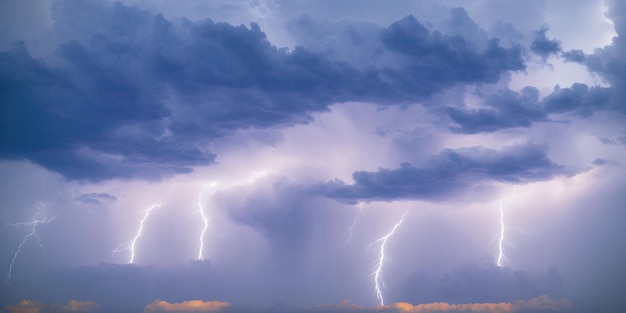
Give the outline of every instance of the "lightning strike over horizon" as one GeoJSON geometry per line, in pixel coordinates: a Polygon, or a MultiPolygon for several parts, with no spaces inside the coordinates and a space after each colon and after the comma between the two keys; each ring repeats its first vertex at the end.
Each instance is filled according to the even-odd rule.
{"type": "Polygon", "coordinates": [[[154,208],[160,207],[163,203],[155,205],[154,205],[150,207],[146,210],[146,212],[140,223],[140,225],[138,231],[135,236],[131,242],[130,247],[130,251],[131,255],[130,257],[129,264],[133,264],[134,263],[135,255],[135,246],[137,241],[142,235],[144,227],[145,222],[154,208]]]}
{"type": "Polygon", "coordinates": [[[198,260],[204,260],[204,238],[209,226],[209,220],[207,215],[202,204],[202,199],[205,192],[207,188],[216,186],[216,182],[212,182],[212,183],[204,187],[198,197],[197,206],[198,206],[198,210],[200,214],[203,221],[204,225],[199,238],[200,245],[198,255],[198,260]]]}
{"type": "MultiPolygon", "coordinates": [[[[210,225],[209,218],[205,209],[202,205],[203,196],[207,190],[207,189],[216,187],[219,183],[216,181],[214,181],[204,187],[198,196],[198,200],[196,205],[200,214],[201,218],[203,222],[203,227],[199,236],[199,247],[197,259],[200,260],[204,260],[204,255],[205,243],[204,239],[210,225]]],[[[221,189],[225,189],[237,186],[254,183],[256,180],[269,174],[270,173],[264,170],[262,171],[257,171],[253,172],[246,178],[242,180],[225,184],[220,183],[221,189]]],[[[212,191],[211,195],[215,194],[216,190],[212,191]]]]}
{"type": "Polygon", "coordinates": [[[9,225],[16,226],[32,226],[30,233],[26,234],[24,238],[18,247],[14,254],[9,267],[8,273],[6,277],[6,284],[8,285],[11,279],[13,267],[18,256],[21,252],[24,245],[28,240],[29,238],[34,237],[42,253],[44,252],[43,246],[37,233],[37,226],[41,224],[46,224],[52,222],[56,217],[56,215],[49,219],[46,218],[45,214],[41,213],[36,213],[31,221],[22,223],[14,223],[9,225]]]}
{"type": "Polygon", "coordinates": [[[498,245],[499,252],[498,257],[496,263],[498,267],[502,267],[502,261],[505,260],[509,261],[508,260],[504,254],[503,247],[503,243],[506,241],[505,236],[505,230],[504,213],[502,204],[501,200],[499,205],[500,217],[500,233],[498,245]]]}
{"type": "Polygon", "coordinates": [[[160,204],[153,205],[147,209],[142,219],[141,219],[139,227],[136,234],[133,239],[129,242],[125,243],[126,247],[124,248],[117,248],[112,251],[113,254],[123,251],[130,251],[130,256],[129,260],[127,264],[134,264],[136,253],[135,247],[138,240],[142,235],[144,227],[146,221],[153,209],[163,206],[161,202],[160,204]]]}
{"type": "Polygon", "coordinates": [[[381,278],[381,274],[383,266],[384,260],[386,259],[385,252],[385,247],[388,240],[395,232],[397,229],[403,222],[408,212],[408,211],[402,215],[401,219],[397,222],[389,233],[373,242],[381,242],[380,251],[380,256],[374,274],[374,280],[377,299],[379,300],[380,306],[384,306],[384,300],[383,296],[382,289],[385,285],[381,278]]]}

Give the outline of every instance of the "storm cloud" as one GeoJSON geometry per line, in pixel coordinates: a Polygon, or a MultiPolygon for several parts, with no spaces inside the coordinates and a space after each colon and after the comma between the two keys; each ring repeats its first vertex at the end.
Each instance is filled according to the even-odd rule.
{"type": "Polygon", "coordinates": [[[320,192],[332,198],[350,202],[361,201],[388,201],[396,199],[442,199],[452,194],[461,192],[481,183],[491,181],[515,184],[522,184],[537,181],[548,180],[559,175],[571,175],[575,173],[573,170],[553,163],[547,156],[545,147],[532,144],[506,147],[499,151],[478,147],[466,148],[457,150],[447,149],[430,159],[425,167],[416,167],[408,163],[402,163],[399,168],[391,169],[381,169],[375,172],[360,171],[353,173],[354,184],[348,185],[341,181],[334,181],[325,183],[319,186],[320,192]]]}
{"type": "MultiPolygon", "coordinates": [[[[182,18],[169,20],[160,15],[122,4],[103,1],[88,2],[67,0],[55,2],[52,7],[55,30],[64,35],[55,50],[59,61],[54,64],[32,57],[23,42],[0,54],[3,112],[1,153],[6,158],[26,158],[73,179],[98,180],[117,177],[128,178],[137,176],[152,179],[167,175],[190,172],[194,166],[211,164],[217,158],[207,147],[211,141],[241,129],[279,127],[311,122],[311,113],[327,111],[334,102],[363,101],[389,105],[413,103],[460,83],[495,83],[503,73],[525,69],[520,46],[502,47],[496,38],[489,39],[484,50],[459,35],[449,36],[427,28],[414,17],[409,16],[380,30],[379,41],[388,54],[396,54],[404,60],[393,66],[372,66],[361,68],[300,46],[290,50],[272,45],[257,24],[236,26],[209,20],[193,21],[182,18]],[[91,19],[89,14],[97,14],[99,18],[91,19]]],[[[471,21],[463,10],[450,18],[471,21]]]]}

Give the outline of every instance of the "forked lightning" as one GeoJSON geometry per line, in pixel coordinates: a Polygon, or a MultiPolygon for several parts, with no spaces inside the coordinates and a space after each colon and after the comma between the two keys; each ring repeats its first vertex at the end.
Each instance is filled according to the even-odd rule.
{"type": "Polygon", "coordinates": [[[393,235],[399,226],[403,223],[404,219],[408,212],[405,212],[402,216],[398,223],[396,223],[390,232],[384,236],[374,242],[381,242],[380,249],[380,256],[378,260],[374,274],[374,280],[376,295],[379,302],[381,306],[384,306],[384,300],[382,290],[383,287],[385,287],[384,283],[382,280],[381,275],[384,262],[386,258],[385,253],[385,247],[387,243],[389,238],[393,235]]]}
{"type": "Polygon", "coordinates": [[[46,218],[45,214],[41,213],[36,213],[31,221],[23,223],[15,223],[10,225],[15,226],[31,226],[31,231],[27,234],[25,236],[22,241],[19,245],[11,261],[6,279],[6,283],[9,284],[10,280],[11,280],[13,267],[18,256],[21,252],[24,245],[28,240],[29,238],[34,237],[43,254],[44,251],[43,246],[37,233],[37,226],[41,224],[46,224],[51,222],[57,217],[55,216],[49,219],[46,218]]]}
{"type": "Polygon", "coordinates": [[[162,203],[158,204],[152,206],[147,209],[143,217],[140,222],[139,227],[133,239],[128,243],[123,244],[126,248],[118,248],[112,251],[114,254],[118,252],[125,251],[130,251],[130,256],[128,264],[134,264],[136,255],[136,246],[137,242],[143,235],[144,225],[150,214],[155,208],[161,207],[162,203]]]}

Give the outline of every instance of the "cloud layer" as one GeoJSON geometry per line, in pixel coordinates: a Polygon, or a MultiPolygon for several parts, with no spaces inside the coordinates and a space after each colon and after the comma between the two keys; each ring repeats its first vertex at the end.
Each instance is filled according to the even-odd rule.
{"type": "Polygon", "coordinates": [[[398,169],[381,169],[376,172],[357,171],[353,174],[354,184],[348,185],[341,181],[334,181],[323,184],[319,187],[320,192],[332,198],[350,202],[361,201],[387,201],[397,199],[443,199],[454,193],[461,192],[486,181],[493,181],[520,184],[536,181],[548,180],[558,175],[570,175],[574,172],[556,164],[549,160],[546,154],[546,147],[530,144],[506,147],[500,152],[480,147],[465,148],[457,150],[448,149],[431,158],[426,167],[416,167],[404,162],[398,169]]]}
{"type": "MultiPolygon", "coordinates": [[[[311,113],[327,111],[334,102],[363,101],[389,105],[413,103],[460,83],[495,83],[503,73],[525,69],[520,46],[501,47],[496,39],[487,40],[484,49],[458,35],[449,36],[427,28],[413,16],[408,16],[371,35],[379,39],[379,49],[399,60],[396,64],[357,68],[347,62],[335,60],[325,54],[298,47],[290,51],[272,45],[257,24],[238,26],[206,20],[196,22],[185,19],[169,20],[160,15],[119,3],[70,1],[56,1],[53,6],[54,29],[63,35],[55,50],[59,61],[52,65],[32,57],[23,42],[0,54],[4,109],[0,153],[5,158],[27,158],[71,178],[96,180],[119,177],[137,177],[154,178],[162,175],[190,172],[192,167],[212,163],[216,157],[207,148],[210,142],[240,129],[282,127],[311,121],[311,113]],[[94,12],[101,17],[95,20],[87,17],[94,12]]],[[[450,18],[471,21],[462,9],[450,18]]]]}

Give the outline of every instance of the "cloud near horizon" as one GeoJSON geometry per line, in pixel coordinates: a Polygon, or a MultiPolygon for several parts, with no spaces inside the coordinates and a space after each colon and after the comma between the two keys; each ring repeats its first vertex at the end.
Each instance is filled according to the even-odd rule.
{"type": "MultiPolygon", "coordinates": [[[[398,302],[387,305],[375,307],[367,307],[351,304],[347,299],[336,305],[319,305],[312,307],[301,307],[276,305],[267,307],[239,305],[221,301],[190,300],[179,302],[169,302],[157,299],[146,306],[142,312],[146,313],[171,312],[220,312],[237,313],[260,312],[318,312],[322,313],[349,312],[380,312],[391,313],[396,312],[400,313],[421,312],[466,312],[489,313],[505,313],[562,312],[572,307],[571,301],[566,299],[553,299],[545,294],[528,300],[521,300],[510,302],[488,303],[456,303],[438,302],[419,304],[413,304],[406,302],[398,302]]],[[[4,308],[10,313],[59,313],[82,312],[110,312],[105,308],[100,309],[98,305],[90,301],[80,301],[70,300],[66,305],[49,305],[42,302],[28,300],[24,300],[16,305],[8,305],[4,308]]]]}
{"type": "Polygon", "coordinates": [[[64,313],[77,312],[82,313],[98,311],[99,305],[91,301],[83,301],[71,300],[67,302],[68,303],[63,305],[55,304],[46,304],[42,302],[29,300],[22,300],[21,302],[15,305],[7,304],[4,309],[10,313],[64,313]]]}
{"type": "Polygon", "coordinates": [[[543,295],[526,301],[521,300],[510,303],[481,303],[459,304],[453,304],[442,302],[438,302],[426,304],[418,304],[416,305],[404,302],[395,303],[387,306],[400,312],[473,312],[496,313],[525,312],[559,312],[571,309],[572,305],[571,301],[566,299],[553,299],[545,295],[543,295]]]}
{"type": "Polygon", "coordinates": [[[151,303],[147,305],[143,312],[216,312],[231,305],[227,302],[219,301],[211,301],[191,300],[178,303],[170,303],[166,301],[156,300],[151,303]]]}

